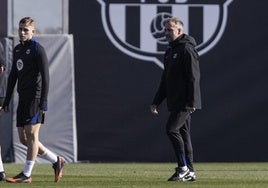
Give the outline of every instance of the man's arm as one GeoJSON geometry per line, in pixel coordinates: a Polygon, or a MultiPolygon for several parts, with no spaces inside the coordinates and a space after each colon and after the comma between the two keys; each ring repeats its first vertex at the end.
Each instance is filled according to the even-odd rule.
{"type": "Polygon", "coordinates": [[[166,80],[165,82],[166,78],[165,79],[166,75],[165,71],[163,71],[159,87],[157,91],[153,100],[152,104],[157,106],[161,104],[162,102],[166,97],[166,80]]]}
{"type": "Polygon", "coordinates": [[[158,89],[155,95],[152,103],[150,107],[151,112],[154,114],[158,114],[157,108],[163,101],[166,97],[166,71],[165,68],[162,74],[160,84],[158,89]]]}
{"type": "Polygon", "coordinates": [[[164,69],[162,73],[161,80],[157,91],[155,95],[152,103],[150,107],[151,112],[154,114],[158,114],[157,108],[163,101],[166,97],[166,80],[167,72],[166,68],[167,68],[168,55],[170,52],[171,48],[170,48],[168,49],[167,49],[164,55],[164,69]]]}
{"type": "Polygon", "coordinates": [[[15,86],[17,81],[17,75],[16,68],[14,64],[15,63],[13,63],[10,74],[9,74],[8,78],[7,89],[4,102],[3,101],[3,106],[2,108],[6,111],[8,111],[8,108],[11,97],[15,86]]]}
{"type": "Polygon", "coordinates": [[[194,112],[195,108],[199,108],[200,98],[200,84],[199,86],[200,78],[199,59],[199,58],[198,54],[193,50],[195,49],[188,48],[187,47],[185,51],[184,62],[184,66],[186,78],[187,90],[187,104],[186,109],[187,109],[194,112]]]}
{"type": "Polygon", "coordinates": [[[45,50],[42,46],[39,45],[38,48],[38,54],[37,58],[38,64],[42,79],[41,97],[40,105],[40,109],[44,111],[48,110],[47,109],[47,100],[49,88],[49,74],[48,61],[47,56],[45,50]]]}

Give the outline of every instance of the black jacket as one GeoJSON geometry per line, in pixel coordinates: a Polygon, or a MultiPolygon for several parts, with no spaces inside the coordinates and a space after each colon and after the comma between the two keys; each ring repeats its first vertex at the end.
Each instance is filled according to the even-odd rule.
{"type": "Polygon", "coordinates": [[[47,106],[47,99],[49,87],[49,78],[48,61],[45,50],[39,43],[32,39],[24,44],[19,44],[14,48],[13,53],[13,62],[10,74],[9,73],[8,82],[6,96],[3,106],[8,106],[16,83],[18,80],[17,90],[20,98],[25,99],[29,99],[40,98],[40,109],[46,110],[47,106]]]}
{"type": "Polygon", "coordinates": [[[190,107],[194,107],[197,109],[201,109],[200,79],[199,61],[199,57],[197,52],[195,48],[196,44],[195,40],[189,35],[183,34],[174,41],[170,43],[169,47],[166,51],[164,57],[164,70],[162,74],[160,85],[157,92],[155,96],[152,104],[159,106],[166,97],[167,101],[167,106],[169,111],[179,111],[184,110],[186,106],[190,107]]]}

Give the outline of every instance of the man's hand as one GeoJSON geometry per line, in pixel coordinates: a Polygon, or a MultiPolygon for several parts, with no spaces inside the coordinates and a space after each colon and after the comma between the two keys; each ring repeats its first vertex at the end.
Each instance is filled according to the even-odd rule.
{"type": "Polygon", "coordinates": [[[4,72],[5,69],[4,66],[0,66],[0,73],[4,72]]]}
{"type": "Polygon", "coordinates": [[[45,114],[46,111],[44,110],[40,110],[40,114],[45,114]]]}
{"type": "Polygon", "coordinates": [[[151,105],[150,108],[152,113],[157,115],[158,114],[157,107],[156,105],[151,105]]]}
{"type": "Polygon", "coordinates": [[[186,107],[185,109],[189,112],[192,113],[196,110],[195,107],[191,107],[187,106],[186,107]]]}
{"type": "Polygon", "coordinates": [[[8,106],[0,106],[0,111],[9,112],[9,110],[8,106]]]}

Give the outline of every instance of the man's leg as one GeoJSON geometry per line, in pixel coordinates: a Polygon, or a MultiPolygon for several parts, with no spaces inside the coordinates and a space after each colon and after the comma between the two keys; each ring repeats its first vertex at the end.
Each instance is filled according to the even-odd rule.
{"type": "Polygon", "coordinates": [[[26,125],[23,127],[18,127],[19,138],[20,138],[21,143],[27,146],[27,153],[25,165],[22,172],[16,176],[12,178],[7,178],[6,181],[12,183],[29,183],[32,181],[31,177],[31,173],[34,166],[36,157],[38,153],[39,147],[39,132],[41,124],[39,123],[31,125],[26,125]]]}
{"type": "MultiPolygon", "coordinates": [[[[49,161],[53,164],[53,163],[57,162],[57,156],[45,147],[44,146],[39,140],[38,145],[38,153],[40,157],[49,161]]],[[[24,127],[18,127],[19,138],[21,143],[25,146],[27,147],[27,138],[24,127]]]]}
{"type": "Polygon", "coordinates": [[[36,157],[38,153],[39,147],[39,132],[41,124],[39,123],[32,125],[28,125],[24,126],[25,133],[27,138],[27,152],[26,163],[23,172],[27,177],[30,177],[32,169],[34,165],[36,157]]]}
{"type": "Polygon", "coordinates": [[[32,176],[31,175],[31,172],[33,168],[37,154],[38,154],[39,146],[39,132],[41,124],[39,123],[32,125],[27,125],[23,127],[18,127],[18,131],[20,142],[27,147],[27,151],[26,162],[23,170],[23,174],[28,177],[32,176]]]}
{"type": "Polygon", "coordinates": [[[169,117],[168,120],[166,128],[167,134],[169,137],[172,143],[178,162],[178,168],[176,168],[176,172],[169,178],[169,181],[175,181],[180,180],[186,175],[189,173],[189,169],[188,169],[186,160],[185,156],[184,141],[180,132],[180,130],[185,124],[189,116],[189,112],[180,111],[182,112],[171,112],[169,117]]]}
{"type": "Polygon", "coordinates": [[[191,116],[188,116],[188,120],[187,118],[185,124],[180,130],[180,132],[184,141],[185,158],[186,158],[187,165],[190,170],[190,171],[194,171],[193,164],[193,151],[191,139],[190,126],[191,120],[191,116]]]}
{"type": "Polygon", "coordinates": [[[39,147],[39,154],[38,156],[51,162],[53,164],[52,168],[53,166],[55,176],[54,179],[55,183],[56,181],[57,183],[62,176],[63,169],[65,161],[65,160],[62,156],[58,156],[56,155],[51,151],[43,146],[42,143],[39,142],[42,147],[39,147]]]}
{"type": "Polygon", "coordinates": [[[185,125],[180,129],[180,132],[184,141],[185,156],[187,165],[188,169],[189,167],[190,173],[182,179],[182,181],[195,181],[196,179],[196,178],[193,165],[193,151],[191,139],[190,125],[191,123],[191,116],[189,116],[189,117],[186,121],[185,125]]]}
{"type": "Polygon", "coordinates": [[[5,174],[2,160],[1,153],[1,145],[0,147],[0,181],[6,180],[5,179],[5,174]]]}
{"type": "MultiPolygon", "coordinates": [[[[55,175],[55,182],[58,182],[60,178],[62,175],[63,168],[65,161],[65,160],[63,157],[55,155],[55,154],[45,147],[44,146],[39,140],[38,142],[38,156],[46,160],[50,161],[53,165],[53,167],[55,175]]],[[[23,127],[18,127],[19,138],[21,143],[27,147],[28,145],[28,141],[26,131],[23,127]]],[[[28,162],[28,165],[25,165],[25,171],[27,171],[27,166],[31,167],[31,163],[33,162],[28,162]]]]}
{"type": "Polygon", "coordinates": [[[39,132],[41,124],[39,123],[32,125],[28,125],[24,126],[25,134],[26,132],[27,142],[27,160],[34,161],[35,161],[36,157],[38,153],[39,147],[39,132]]]}
{"type": "Polygon", "coordinates": [[[48,149],[39,141],[39,148],[38,155],[39,157],[49,161],[53,164],[53,163],[57,162],[57,155],[52,152],[48,149]]]}
{"type": "Polygon", "coordinates": [[[170,116],[169,116],[166,128],[167,134],[173,146],[176,156],[178,160],[178,167],[187,165],[186,163],[184,147],[184,143],[180,130],[184,125],[186,121],[186,120],[189,116],[189,114],[185,112],[171,112],[170,116]]]}

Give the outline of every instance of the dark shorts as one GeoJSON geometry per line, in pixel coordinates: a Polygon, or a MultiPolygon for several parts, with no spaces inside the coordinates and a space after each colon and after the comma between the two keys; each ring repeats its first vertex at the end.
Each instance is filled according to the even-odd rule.
{"type": "Polygon", "coordinates": [[[40,99],[31,99],[33,100],[25,99],[20,99],[19,102],[17,110],[17,127],[23,127],[26,125],[31,125],[40,123],[44,123],[45,114],[40,114],[40,109],[39,105],[40,103],[40,99]]]}

